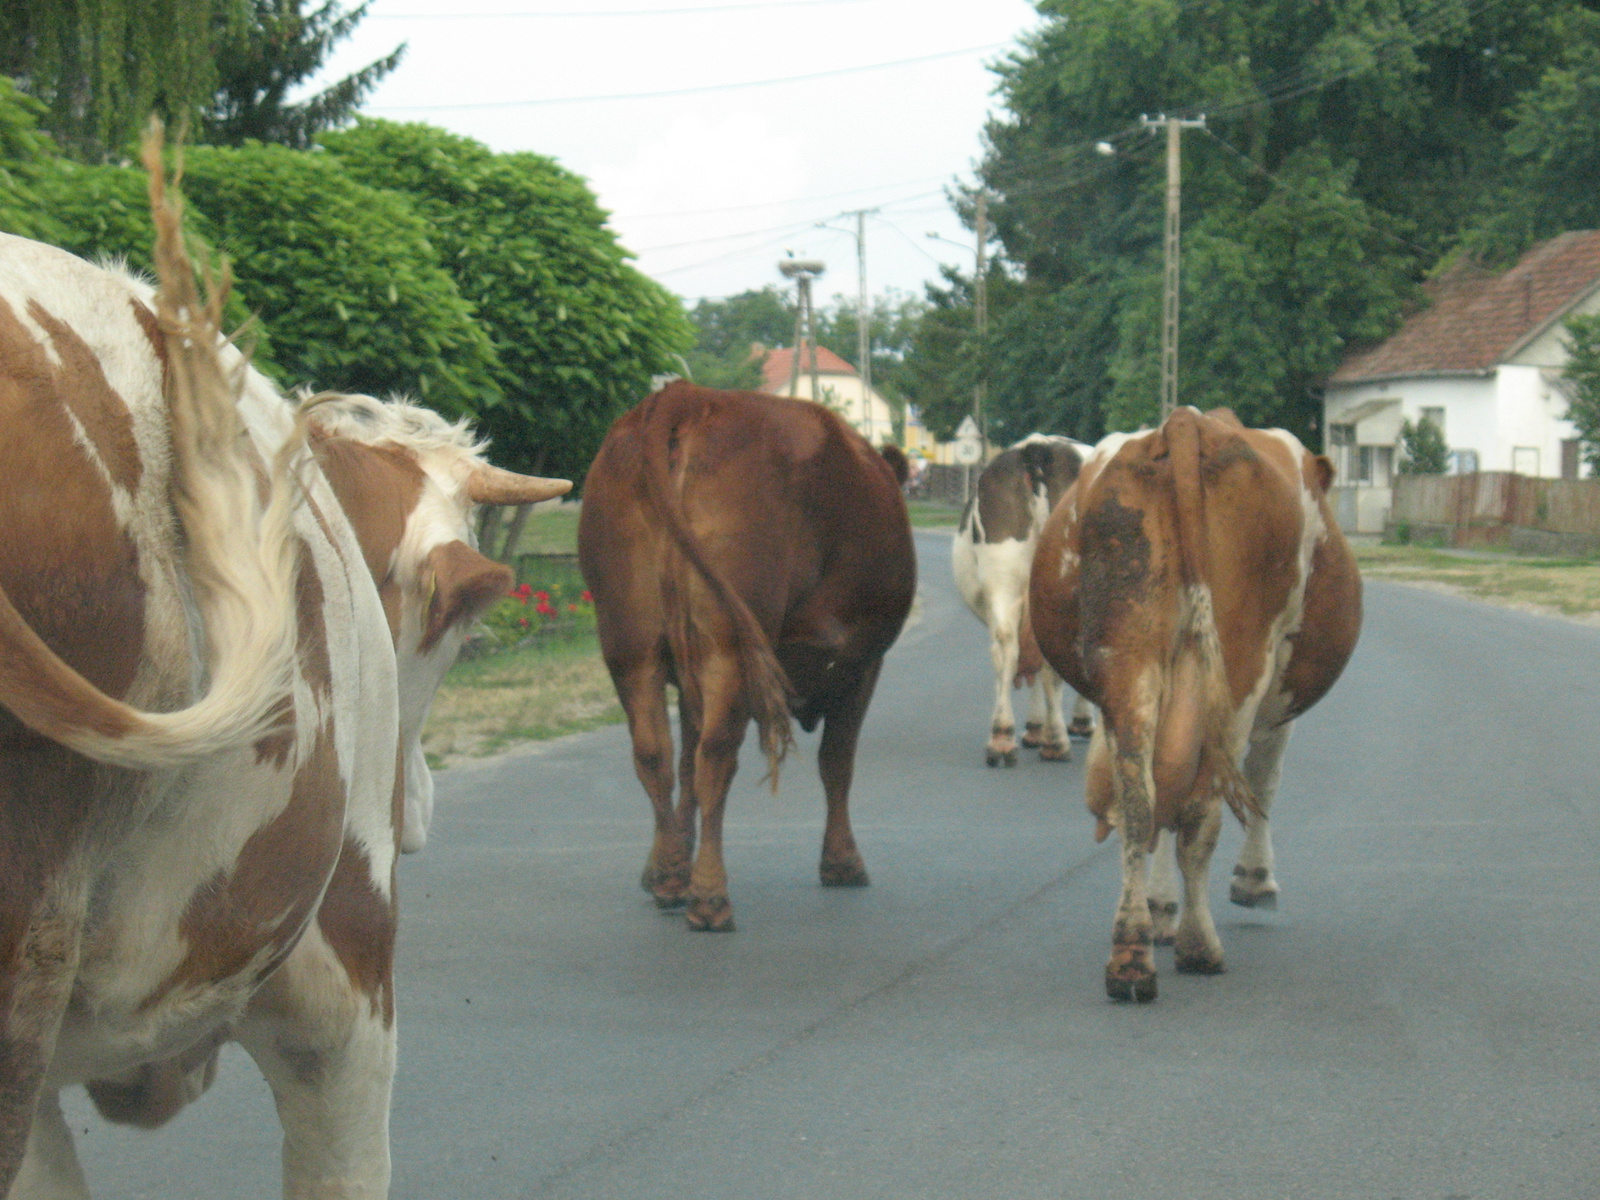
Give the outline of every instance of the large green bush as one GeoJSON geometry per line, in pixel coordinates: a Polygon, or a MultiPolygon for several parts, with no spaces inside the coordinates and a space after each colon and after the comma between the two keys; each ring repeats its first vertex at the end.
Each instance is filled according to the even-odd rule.
{"type": "Polygon", "coordinates": [[[271,333],[273,356],[284,384],[374,393],[407,392],[444,413],[477,415],[498,402],[497,363],[490,341],[441,263],[425,222],[402,195],[356,182],[331,156],[258,143],[237,148],[193,147],[188,151],[184,190],[193,207],[210,217],[217,245],[231,260],[240,291],[271,333]]]}
{"type": "Polygon", "coordinates": [[[433,127],[362,119],[354,129],[324,135],[323,144],[351,175],[371,187],[396,189],[408,195],[427,221],[440,256],[493,342],[504,401],[479,423],[496,441],[496,460],[519,469],[581,477],[612,420],[647,393],[652,374],[679,370],[675,355],[693,344],[693,332],[677,299],[633,268],[584,182],[549,159],[529,153],[498,154],[477,142],[433,127]]]}

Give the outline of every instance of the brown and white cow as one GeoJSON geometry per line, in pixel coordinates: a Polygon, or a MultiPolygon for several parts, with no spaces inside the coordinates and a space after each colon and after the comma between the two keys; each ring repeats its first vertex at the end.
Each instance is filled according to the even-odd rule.
{"type": "Polygon", "coordinates": [[[1103,720],[1088,752],[1087,797],[1101,839],[1113,828],[1121,832],[1123,880],[1105,986],[1112,999],[1149,1001],[1157,994],[1152,944],[1174,941],[1177,970],[1211,974],[1223,970],[1223,953],[1207,903],[1206,879],[1225,800],[1248,829],[1231,897],[1245,906],[1271,903],[1276,896],[1268,818],[1292,722],[1331,688],[1354,650],[1361,620],[1361,584],[1354,560],[1326,502],[1333,467],[1283,430],[1248,430],[1227,410],[1179,409],[1157,430],[1109,437],[1098,446],[1042,534],[1032,576],[1031,607],[1040,649],[1069,683],[1098,706],[1103,720]],[[1159,848],[1147,882],[1147,857],[1164,831],[1174,831],[1184,894],[1180,920],[1170,855],[1159,848]]]}
{"type": "MultiPolygon", "coordinates": [[[[157,207],[163,292],[24,239],[0,237],[0,705],[0,1195],[81,1199],[88,1193],[57,1098],[61,1088],[83,1083],[109,1120],[158,1126],[206,1087],[222,1041],[242,1042],[272,1085],[283,1129],[286,1197],[380,1197],[388,1192],[388,1100],[394,1065],[394,871],[402,803],[402,690],[432,688],[432,653],[506,583],[506,574],[469,548],[471,503],[506,493],[463,430],[361,397],[312,401],[299,413],[216,335],[215,310],[199,303],[171,209],[157,207]]],[[[524,499],[565,489],[530,479],[524,499]]]]}
{"type": "MultiPolygon", "coordinates": [[[[1087,447],[1066,438],[1035,433],[997,455],[983,470],[952,544],[952,568],[957,586],[968,607],[990,630],[995,702],[985,754],[988,766],[1015,766],[1017,757],[1011,690],[1025,682],[1031,687],[1030,708],[1022,745],[1038,747],[1043,760],[1070,760],[1069,729],[1062,714],[1062,681],[1050,665],[1039,661],[1027,614],[1028,580],[1038,538],[1048,516],[1077,477],[1087,447]]],[[[1093,726],[1088,704],[1078,696],[1070,732],[1087,737],[1093,726]]]]}
{"type": "Polygon", "coordinates": [[[847,805],[858,733],[886,653],[909,613],[915,586],[915,563],[907,513],[894,468],[839,417],[817,404],[750,393],[714,391],[678,382],[649,397],[613,425],[587,477],[579,533],[580,564],[595,601],[601,647],[629,722],[636,770],[654,808],[655,836],[641,882],[663,908],[686,903],[688,924],[697,930],[731,930],[734,924],[722,854],[723,807],[747,725],[754,718],[773,778],[791,740],[790,712],[809,731],[824,723],[818,761],[828,806],[819,873],[825,886],[862,886],[869,880],[851,829],[847,805]],[[680,800],[674,810],[673,744],[664,694],[670,682],[680,696],[680,800]]]}

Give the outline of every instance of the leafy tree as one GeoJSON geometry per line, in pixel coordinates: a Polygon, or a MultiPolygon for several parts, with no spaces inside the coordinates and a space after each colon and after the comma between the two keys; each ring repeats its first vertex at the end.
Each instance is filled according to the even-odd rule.
{"type": "Polygon", "coordinates": [[[428,224],[430,239],[493,343],[504,401],[484,413],[480,426],[495,439],[498,460],[516,468],[580,477],[613,419],[647,393],[653,374],[677,371],[694,334],[678,300],[633,268],[584,182],[549,159],[530,153],[496,154],[478,142],[430,127],[360,119],[353,129],[325,135],[321,142],[350,175],[371,186],[403,192],[428,224]]]}
{"type": "Polygon", "coordinates": [[[217,246],[230,258],[243,297],[271,332],[273,353],[283,384],[375,393],[405,392],[450,415],[479,415],[501,402],[501,367],[492,342],[444,268],[429,225],[404,196],[356,181],[334,157],[253,143],[243,148],[195,147],[188,149],[183,187],[193,207],[210,218],[217,246]]]}
{"type": "Polygon", "coordinates": [[[1577,426],[1591,475],[1600,476],[1600,315],[1571,317],[1566,323],[1569,360],[1564,369],[1564,376],[1573,389],[1567,417],[1577,426]]]}
{"type": "Polygon", "coordinates": [[[0,75],[0,231],[47,241],[59,241],[61,228],[38,198],[36,187],[41,176],[53,170],[59,154],[53,140],[39,129],[39,120],[47,111],[41,102],[18,91],[10,78],[0,75]]]}
{"type": "Polygon", "coordinates": [[[696,343],[685,356],[688,377],[706,386],[749,389],[759,386],[761,379],[760,360],[751,353],[756,344],[770,348],[790,345],[794,339],[795,307],[788,295],[771,285],[724,299],[701,299],[688,314],[696,329],[696,343]]]}
{"type": "Polygon", "coordinates": [[[46,104],[43,125],[73,156],[96,161],[115,152],[135,138],[148,114],[154,110],[174,121],[197,114],[215,88],[214,35],[232,30],[244,17],[248,0],[7,0],[0,8],[0,73],[13,77],[20,88],[46,104]]]}
{"type": "MultiPolygon", "coordinates": [[[[1146,137],[1133,121],[1139,113],[1207,113],[1209,130],[1184,137],[1184,286],[1179,397],[1187,403],[1230,403],[1248,420],[1283,425],[1315,442],[1319,403],[1311,393],[1351,345],[1383,336],[1397,324],[1426,268],[1477,238],[1510,204],[1509,178],[1544,189],[1536,217],[1522,217],[1507,237],[1585,217],[1596,202],[1586,148],[1594,144],[1591,54],[1600,43],[1593,0],[1533,0],[1517,7],[1447,0],[1406,7],[1384,0],[1244,0],[1227,4],[1164,0],[1038,0],[1043,22],[998,69],[1004,112],[987,127],[988,151],[979,171],[1014,287],[990,286],[991,337],[981,349],[996,429],[1035,424],[1085,436],[1150,420],[1157,396],[1164,164],[1161,139],[1146,137]],[[1116,153],[1104,158],[1093,147],[1109,137],[1116,153]]],[[[960,296],[930,297],[939,323],[961,327],[960,296]]]]}
{"type": "Polygon", "coordinates": [[[1401,435],[1404,455],[1398,467],[1399,474],[1436,475],[1445,474],[1449,466],[1449,451],[1442,432],[1430,418],[1423,417],[1414,424],[1408,419],[1402,422],[1401,435]]]}
{"type": "Polygon", "coordinates": [[[236,24],[219,36],[216,52],[218,85],[201,125],[201,141],[235,146],[249,139],[308,149],[318,133],[350,123],[359,104],[401,63],[405,46],[300,102],[288,103],[288,92],[317,75],[335,46],[348,37],[368,12],[372,0],[365,0],[347,13],[336,0],[328,0],[309,14],[304,12],[305,0],[249,0],[249,21],[236,24]]]}

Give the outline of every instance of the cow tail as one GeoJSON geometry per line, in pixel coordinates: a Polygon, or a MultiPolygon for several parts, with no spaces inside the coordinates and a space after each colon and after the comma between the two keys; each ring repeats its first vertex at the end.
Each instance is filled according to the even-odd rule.
{"type": "Polygon", "coordinates": [[[1169,416],[1163,428],[1173,480],[1183,596],[1183,616],[1176,645],[1180,653],[1187,648],[1198,656],[1204,696],[1203,703],[1201,781],[1209,774],[1210,787],[1222,797],[1243,825],[1250,813],[1263,815],[1259,803],[1241,772],[1232,745],[1232,698],[1215,616],[1209,569],[1209,535],[1201,460],[1199,414],[1191,408],[1178,408],[1169,416]]]}
{"type": "MultiPolygon", "coordinates": [[[[652,400],[645,421],[643,476],[649,498],[682,558],[707,586],[728,619],[743,681],[745,700],[758,729],[760,745],[768,764],[768,778],[776,792],[780,765],[794,744],[789,702],[793,690],[764,630],[746,603],[712,565],[688,525],[671,478],[669,446],[677,429],[664,427],[659,401],[652,400]]],[[[700,658],[700,640],[693,626],[692,607],[684,593],[686,584],[669,571],[663,590],[674,657],[680,662],[679,682],[693,701],[699,703],[697,665],[700,658]]]]}
{"type": "Polygon", "coordinates": [[[294,493],[287,466],[294,442],[285,447],[270,475],[244,428],[237,406],[245,366],[231,370],[224,364],[219,324],[226,283],[202,299],[191,260],[183,248],[180,210],[165,188],[159,127],[154,125],[144,150],[156,227],[157,315],[166,348],[166,387],[172,438],[171,496],[184,535],[186,563],[205,633],[209,685],[205,696],[186,709],[160,713],[143,712],[105,694],[55,654],[0,593],[0,701],[27,727],[99,762],[134,769],[172,769],[258,738],[286,719],[295,655],[295,586],[299,547],[292,528],[294,493]]]}

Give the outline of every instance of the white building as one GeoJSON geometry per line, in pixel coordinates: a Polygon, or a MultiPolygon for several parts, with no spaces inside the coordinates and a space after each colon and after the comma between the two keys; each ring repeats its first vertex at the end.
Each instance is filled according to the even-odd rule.
{"type": "Polygon", "coordinates": [[[791,347],[766,350],[762,363],[762,391],[775,395],[814,399],[837,412],[875,446],[895,440],[893,414],[889,404],[876,390],[867,388],[855,368],[826,347],[818,347],[815,353],[818,393],[816,397],[811,395],[812,347],[804,342],[798,377],[791,392],[795,353],[791,347]]]}
{"type": "Polygon", "coordinates": [[[1427,285],[1431,302],[1381,345],[1350,355],[1328,381],[1324,395],[1325,446],[1336,467],[1335,508],[1346,531],[1381,532],[1391,506],[1393,474],[1399,460],[1401,422],[1429,418],[1443,431],[1455,472],[1506,471],[1532,476],[1577,478],[1582,460],[1575,428],[1566,418],[1564,322],[1573,315],[1600,312],[1600,231],[1568,232],[1532,248],[1513,268],[1494,276],[1463,263],[1427,285]]]}

